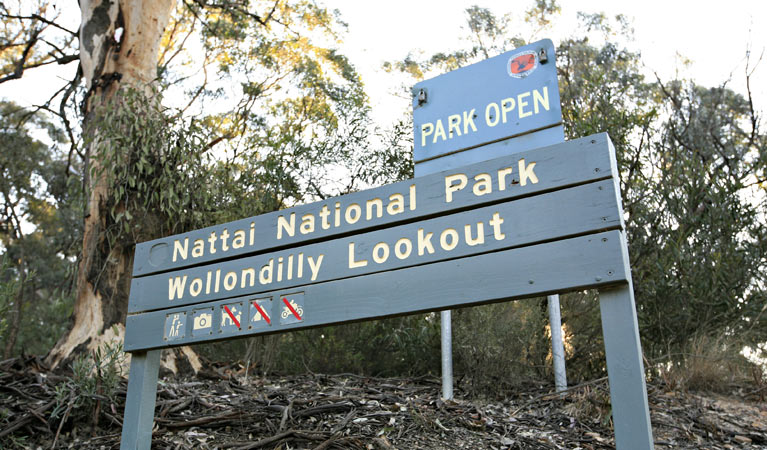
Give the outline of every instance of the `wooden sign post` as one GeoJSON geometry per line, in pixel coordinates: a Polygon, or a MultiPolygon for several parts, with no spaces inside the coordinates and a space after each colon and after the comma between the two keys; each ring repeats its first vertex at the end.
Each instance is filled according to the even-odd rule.
{"type": "Polygon", "coordinates": [[[606,133],[532,150],[343,196],[137,245],[124,349],[132,354],[121,449],[150,449],[160,349],[170,347],[466,306],[593,288],[599,291],[617,447],[652,449],[652,436],[614,152],[606,133]]]}

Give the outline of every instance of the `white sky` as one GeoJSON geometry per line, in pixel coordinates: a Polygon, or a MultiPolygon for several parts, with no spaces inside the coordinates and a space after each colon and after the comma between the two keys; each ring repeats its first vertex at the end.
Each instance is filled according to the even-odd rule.
{"type": "MultiPolygon", "coordinates": [[[[745,51],[750,42],[754,62],[767,47],[767,0],[732,0],[714,3],[707,7],[706,2],[689,0],[647,0],[630,2],[615,0],[560,0],[562,13],[554,28],[538,37],[551,37],[556,46],[560,39],[571,35],[577,24],[577,12],[603,12],[610,16],[621,13],[632,19],[635,36],[632,50],[641,51],[648,75],[655,71],[668,80],[679,67],[677,53],[691,60],[691,65],[683,74],[706,86],[719,85],[733,74],[732,88],[744,94],[745,51]]],[[[396,120],[410,103],[393,95],[402,81],[380,70],[382,62],[403,59],[409,52],[420,50],[426,55],[459,47],[465,21],[464,10],[475,3],[489,8],[499,15],[509,12],[520,17],[534,0],[512,1],[389,0],[385,2],[353,0],[324,0],[328,8],[340,10],[343,20],[349,24],[349,29],[341,48],[361,73],[374,106],[374,117],[383,124],[396,120]]],[[[22,80],[0,84],[0,98],[11,98],[25,106],[40,102],[63,84],[64,79],[71,76],[77,65],[71,63],[65,70],[55,67],[50,70],[32,70],[22,80]]],[[[767,53],[751,81],[757,109],[767,110],[767,53]]],[[[66,11],[68,16],[74,6],[72,0],[66,11]]]]}
{"type": "MultiPolygon", "coordinates": [[[[730,0],[726,2],[713,2],[686,0],[649,0],[635,1],[605,0],[560,0],[561,14],[553,29],[537,37],[550,37],[556,45],[563,38],[570,36],[576,28],[578,11],[592,13],[603,12],[609,17],[622,14],[632,20],[635,36],[632,50],[640,50],[649,76],[656,71],[664,80],[672,77],[679,66],[677,54],[689,59],[693,64],[682,74],[705,86],[719,85],[734,74],[732,87],[738,92],[745,93],[744,75],[746,46],[751,43],[754,62],[767,47],[767,0],[730,0]]],[[[464,1],[432,0],[389,0],[384,3],[354,0],[325,0],[327,7],[339,9],[349,28],[343,49],[360,71],[377,108],[376,118],[383,121],[398,100],[392,98],[391,91],[397,87],[396,81],[379,69],[383,61],[403,59],[410,51],[420,49],[425,55],[457,48],[460,44],[459,38],[465,35],[465,9],[475,4],[490,9],[499,16],[509,12],[520,18],[534,0],[515,1],[485,0],[464,1]]],[[[757,100],[755,107],[767,110],[767,53],[750,83],[757,100]]]]}

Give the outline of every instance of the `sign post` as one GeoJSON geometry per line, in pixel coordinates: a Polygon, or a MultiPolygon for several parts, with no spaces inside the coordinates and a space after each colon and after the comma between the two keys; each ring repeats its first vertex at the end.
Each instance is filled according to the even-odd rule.
{"type": "MultiPolygon", "coordinates": [[[[557,78],[555,50],[551,40],[545,39],[416,84],[413,89],[414,150],[415,176],[420,176],[521,151],[564,142],[564,136],[557,78]]],[[[558,391],[566,389],[565,355],[562,340],[559,294],[552,294],[548,299],[555,384],[558,391]]],[[[441,311],[441,338],[443,398],[453,399],[451,310],[441,311]]]]}
{"type": "Polygon", "coordinates": [[[136,249],[126,325],[124,350],[133,353],[121,445],[123,449],[149,449],[151,444],[151,419],[155,402],[160,348],[291,331],[325,325],[442,310],[592,288],[599,289],[617,447],[650,449],[653,445],[626,242],[614,150],[605,133],[537,149],[525,151],[360,192],[139,244],[136,249]]]}

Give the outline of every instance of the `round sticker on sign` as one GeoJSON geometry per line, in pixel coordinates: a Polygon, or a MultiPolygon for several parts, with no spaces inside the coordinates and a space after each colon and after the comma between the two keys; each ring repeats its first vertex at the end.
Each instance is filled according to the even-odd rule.
{"type": "Polygon", "coordinates": [[[507,70],[509,75],[514,78],[524,78],[531,74],[538,66],[538,59],[535,51],[526,51],[514,55],[510,58],[507,64],[507,70]]]}

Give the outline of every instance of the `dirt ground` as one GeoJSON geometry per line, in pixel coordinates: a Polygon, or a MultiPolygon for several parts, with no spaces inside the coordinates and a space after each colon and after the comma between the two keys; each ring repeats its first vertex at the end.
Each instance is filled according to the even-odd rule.
{"type": "MultiPolygon", "coordinates": [[[[458,386],[455,401],[441,401],[438,378],[374,378],[350,374],[328,375],[313,374],[287,377],[253,377],[240,367],[207,369],[195,377],[166,377],[159,382],[152,448],[163,449],[602,449],[614,448],[607,380],[601,379],[575,386],[561,394],[553,393],[550,385],[528,385],[503,400],[469,400],[458,386]]],[[[121,380],[110,393],[104,385],[80,386],[66,372],[50,373],[35,359],[0,361],[0,448],[73,448],[80,449],[118,449],[126,383],[121,380]]],[[[764,389],[734,388],[730,395],[669,391],[665,386],[651,383],[648,390],[656,448],[705,448],[710,449],[767,448],[767,406],[764,389]]]]}

